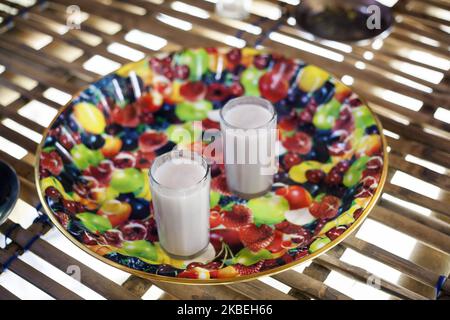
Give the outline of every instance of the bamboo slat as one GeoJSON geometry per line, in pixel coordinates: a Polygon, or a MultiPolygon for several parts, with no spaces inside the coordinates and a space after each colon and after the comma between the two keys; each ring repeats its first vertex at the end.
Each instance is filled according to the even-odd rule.
{"type": "Polygon", "coordinates": [[[3,287],[0,286],[0,300],[19,300],[19,298],[3,287]]]}

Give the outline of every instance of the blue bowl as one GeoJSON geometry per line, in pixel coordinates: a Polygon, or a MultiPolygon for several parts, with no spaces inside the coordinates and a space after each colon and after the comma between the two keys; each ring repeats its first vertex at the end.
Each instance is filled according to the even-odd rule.
{"type": "Polygon", "coordinates": [[[0,160],[0,181],[3,183],[0,183],[0,224],[2,224],[7,218],[13,209],[15,205],[19,195],[20,185],[19,180],[15,171],[10,165],[0,160]]]}

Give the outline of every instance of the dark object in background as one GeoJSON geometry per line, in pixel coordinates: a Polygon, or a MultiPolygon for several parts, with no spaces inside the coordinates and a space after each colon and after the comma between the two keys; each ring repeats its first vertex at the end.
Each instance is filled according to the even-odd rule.
{"type": "Polygon", "coordinates": [[[6,163],[0,160],[0,225],[5,221],[12,210],[13,209],[18,198],[20,186],[18,177],[17,177],[16,173],[12,167],[6,163]]]}
{"type": "Polygon", "coordinates": [[[374,0],[303,0],[296,8],[295,16],[298,26],[304,30],[320,38],[344,42],[357,42],[370,39],[388,34],[394,20],[392,14],[391,9],[374,0]],[[372,27],[373,20],[369,20],[372,15],[379,13],[380,28],[369,29],[367,22],[369,21],[369,26],[372,27]],[[379,9],[376,9],[373,5],[378,6],[379,9]]]}

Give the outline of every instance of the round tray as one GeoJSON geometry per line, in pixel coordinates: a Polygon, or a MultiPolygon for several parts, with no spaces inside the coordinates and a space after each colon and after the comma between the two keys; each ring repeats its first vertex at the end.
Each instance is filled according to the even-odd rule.
{"type": "Polygon", "coordinates": [[[378,199],[387,175],[387,160],[386,143],[379,121],[366,104],[350,89],[322,69],[281,55],[252,49],[210,48],[194,48],[163,54],[126,65],[80,92],[56,117],[47,131],[38,149],[35,175],[38,192],[47,214],[60,231],[79,247],[102,261],[135,275],[156,280],[194,284],[210,284],[242,281],[279,272],[311,259],[335,246],[360,225],[378,199]],[[242,95],[262,96],[274,104],[278,117],[279,139],[278,143],[279,167],[272,190],[264,196],[246,201],[227,191],[223,164],[212,164],[211,197],[211,243],[204,253],[192,261],[173,260],[160,248],[152,210],[147,171],[155,157],[176,147],[199,150],[208,144],[202,135],[195,135],[196,142],[188,145],[178,142],[177,129],[183,128],[195,132],[201,124],[204,130],[219,128],[218,117],[219,110],[229,99],[242,95]]]}

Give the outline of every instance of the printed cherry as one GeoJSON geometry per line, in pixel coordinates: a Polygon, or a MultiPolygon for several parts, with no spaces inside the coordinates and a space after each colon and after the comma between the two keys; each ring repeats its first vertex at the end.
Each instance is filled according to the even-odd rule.
{"type": "Polygon", "coordinates": [[[307,134],[303,132],[298,132],[293,135],[293,136],[285,138],[283,142],[282,143],[285,148],[290,151],[295,152],[296,152],[303,155],[309,153],[312,147],[312,141],[311,137],[307,134]]]}
{"type": "Polygon", "coordinates": [[[270,72],[268,72],[261,77],[259,81],[259,89],[261,93],[262,97],[263,97],[274,103],[279,101],[287,96],[289,88],[289,84],[287,80],[284,79],[281,75],[270,72]]]}

